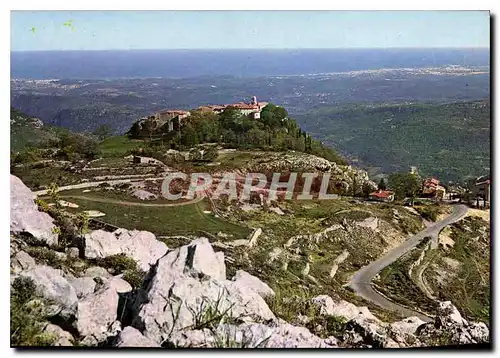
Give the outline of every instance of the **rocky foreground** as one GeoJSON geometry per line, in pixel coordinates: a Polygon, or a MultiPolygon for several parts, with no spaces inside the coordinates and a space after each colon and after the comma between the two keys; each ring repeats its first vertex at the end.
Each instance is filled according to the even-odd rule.
{"type": "MultiPolygon", "coordinates": [[[[341,330],[329,336],[318,336],[305,327],[290,324],[274,315],[267,302],[276,294],[268,284],[242,270],[237,271],[233,277],[227,277],[224,252],[216,252],[207,238],[196,238],[186,245],[171,249],[149,232],[120,229],[112,233],[100,230],[83,233],[73,241],[62,243],[62,235],[50,215],[40,212],[34,201],[34,194],[17,178],[11,175],[11,287],[19,287],[21,280],[32,279],[37,296],[23,304],[27,307],[37,306],[43,313],[43,320],[39,325],[42,333],[51,336],[50,344],[57,346],[160,347],[304,348],[371,347],[390,348],[453,344],[473,344],[489,342],[489,331],[485,323],[467,322],[450,302],[441,302],[433,322],[426,323],[414,316],[389,324],[378,319],[365,307],[358,307],[346,301],[334,301],[331,297],[324,295],[313,298],[310,303],[316,316],[334,320],[341,318],[346,323],[341,330]],[[137,272],[144,272],[137,283],[103,264],[113,257],[133,259],[137,264],[137,272]],[[45,256],[32,255],[43,251],[45,256]],[[42,259],[50,256],[58,260],[42,259]]],[[[300,318],[305,323],[315,318],[305,315],[300,318]]]]}

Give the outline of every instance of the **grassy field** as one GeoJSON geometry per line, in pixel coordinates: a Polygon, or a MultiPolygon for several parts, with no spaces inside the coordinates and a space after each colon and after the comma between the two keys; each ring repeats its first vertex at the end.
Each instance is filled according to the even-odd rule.
{"type": "Polygon", "coordinates": [[[99,148],[103,157],[122,157],[127,155],[133,149],[144,147],[145,145],[144,141],[138,140],[134,140],[130,139],[126,136],[115,136],[113,137],[109,137],[99,144],[99,148]]]}
{"type": "Polygon", "coordinates": [[[213,216],[213,214],[205,214],[203,210],[210,210],[208,203],[204,201],[191,205],[168,207],[154,207],[124,206],[106,203],[96,202],[80,199],[71,199],[71,201],[76,203],[80,206],[79,210],[98,210],[103,212],[107,215],[99,219],[104,222],[117,226],[129,229],[134,229],[151,231],[157,235],[200,235],[201,230],[214,235],[221,231],[227,234],[231,234],[236,239],[244,238],[250,233],[251,229],[233,224],[213,216]]]}

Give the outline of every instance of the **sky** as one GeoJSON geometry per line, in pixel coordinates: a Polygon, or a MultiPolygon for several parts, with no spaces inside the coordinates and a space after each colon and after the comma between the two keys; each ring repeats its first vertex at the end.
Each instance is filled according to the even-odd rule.
{"type": "Polygon", "coordinates": [[[251,48],[268,49],[291,48],[384,48],[425,47],[429,48],[450,47],[489,47],[490,38],[489,15],[488,11],[11,11],[11,51],[50,50],[106,50],[129,49],[222,49],[251,48]]]}

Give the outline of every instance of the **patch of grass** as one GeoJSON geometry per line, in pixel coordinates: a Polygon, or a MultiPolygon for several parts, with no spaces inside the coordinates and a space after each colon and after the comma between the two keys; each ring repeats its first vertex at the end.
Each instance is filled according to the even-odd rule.
{"type": "Polygon", "coordinates": [[[54,251],[46,247],[35,247],[29,246],[24,250],[38,262],[59,269],[65,266],[65,260],[61,259],[54,251]]]}
{"type": "Polygon", "coordinates": [[[418,232],[422,229],[422,225],[421,221],[417,220],[417,219],[405,216],[399,219],[399,226],[402,231],[406,234],[414,234],[418,232]]]}
{"type": "Polygon", "coordinates": [[[49,346],[53,344],[55,337],[43,331],[44,325],[46,318],[44,312],[44,301],[39,299],[36,295],[36,284],[32,279],[24,277],[19,277],[14,280],[11,288],[10,301],[10,326],[11,346],[15,347],[24,346],[49,346]]]}
{"type": "Polygon", "coordinates": [[[97,265],[103,267],[107,269],[111,269],[115,275],[120,274],[128,270],[137,270],[137,264],[135,260],[129,257],[122,253],[120,254],[113,255],[97,260],[97,265]]]}
{"type": "Polygon", "coordinates": [[[99,144],[99,148],[102,156],[105,157],[122,157],[128,155],[132,150],[147,146],[147,142],[140,140],[131,139],[126,136],[113,136],[106,139],[99,144]]]}
{"type": "Polygon", "coordinates": [[[137,268],[133,269],[129,269],[125,271],[123,275],[123,279],[129,283],[132,287],[133,289],[137,289],[142,287],[144,280],[146,276],[146,272],[141,270],[137,268]]]}
{"type": "Polygon", "coordinates": [[[198,234],[201,229],[214,235],[221,231],[233,235],[234,238],[246,238],[250,232],[249,228],[243,227],[226,221],[209,214],[202,213],[205,210],[210,210],[209,204],[205,201],[190,205],[167,207],[153,207],[131,206],[120,205],[90,201],[81,199],[72,199],[72,201],[80,205],[80,210],[98,210],[103,212],[107,215],[98,219],[102,221],[120,227],[128,229],[134,229],[151,231],[157,235],[162,235],[166,236],[198,234]]]}
{"type": "Polygon", "coordinates": [[[414,206],[415,210],[417,210],[424,220],[425,219],[434,222],[437,220],[438,216],[440,213],[440,208],[437,206],[432,205],[428,205],[426,206],[414,206]]]}

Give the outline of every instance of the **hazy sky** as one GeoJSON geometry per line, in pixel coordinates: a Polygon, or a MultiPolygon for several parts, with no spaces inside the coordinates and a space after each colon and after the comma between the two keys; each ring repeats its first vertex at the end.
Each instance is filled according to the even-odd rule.
{"type": "Polygon", "coordinates": [[[255,48],[376,48],[399,47],[489,47],[489,13],[483,11],[265,11],[62,11],[12,11],[11,16],[11,50],[95,50],[118,49],[255,48]],[[64,26],[70,19],[72,26],[64,26]]]}

